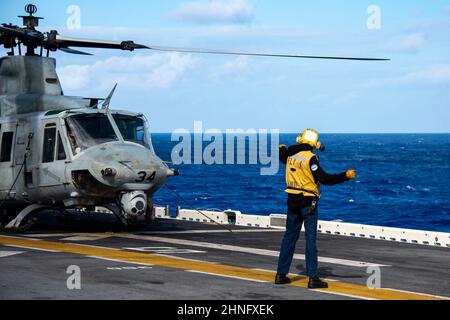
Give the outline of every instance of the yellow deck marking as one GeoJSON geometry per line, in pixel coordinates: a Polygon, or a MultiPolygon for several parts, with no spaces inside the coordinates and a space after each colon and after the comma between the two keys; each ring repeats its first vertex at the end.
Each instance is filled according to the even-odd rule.
{"type": "MultiPolygon", "coordinates": [[[[275,274],[272,272],[241,267],[191,260],[175,257],[162,256],[154,254],[143,253],[120,250],[113,248],[105,248],[86,245],[81,245],[68,243],[54,242],[17,237],[5,236],[0,236],[0,244],[23,246],[21,247],[35,248],[58,251],[68,253],[115,260],[130,263],[156,265],[164,267],[195,271],[207,273],[212,275],[236,277],[243,279],[271,282],[273,282],[275,274]]],[[[412,293],[402,292],[386,289],[370,289],[363,285],[351,284],[337,281],[329,283],[329,288],[321,290],[323,292],[329,292],[335,294],[340,294],[372,299],[395,300],[441,300],[437,297],[412,293]]],[[[307,288],[307,279],[304,277],[295,277],[294,282],[290,285],[296,287],[307,288]]]]}

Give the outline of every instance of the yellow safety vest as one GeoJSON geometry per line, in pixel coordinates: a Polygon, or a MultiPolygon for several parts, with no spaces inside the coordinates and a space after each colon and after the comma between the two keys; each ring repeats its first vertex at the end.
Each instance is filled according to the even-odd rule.
{"type": "Polygon", "coordinates": [[[320,197],[320,184],[317,182],[316,184],[314,177],[310,168],[310,159],[316,155],[310,151],[302,151],[292,156],[288,157],[286,164],[286,183],[287,187],[286,192],[292,194],[302,194],[305,196],[316,197],[320,197]]]}

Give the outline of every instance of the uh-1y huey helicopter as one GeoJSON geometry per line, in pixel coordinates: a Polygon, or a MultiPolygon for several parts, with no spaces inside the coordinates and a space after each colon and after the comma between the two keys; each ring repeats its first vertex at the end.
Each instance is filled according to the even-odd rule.
{"type": "Polygon", "coordinates": [[[65,96],[55,69],[56,61],[48,53],[59,50],[73,54],[90,54],[72,48],[98,48],[127,50],[148,49],[163,51],[278,57],[350,60],[388,60],[384,59],[308,56],[304,55],[245,52],[140,45],[130,41],[115,42],[61,37],[56,30],[43,33],[36,29],[41,18],[33,15],[37,12],[36,6],[30,4],[25,7],[28,16],[19,16],[23,21],[23,28],[8,23],[0,25],[0,45],[11,52],[0,58],[0,219],[6,230],[21,230],[30,215],[50,209],[66,212],[71,209],[81,209],[88,212],[97,206],[108,208],[127,226],[147,224],[153,210],[152,197],[166,182],[170,176],[178,176],[178,170],[169,168],[155,153],[152,146],[148,122],[142,114],[125,111],[110,110],[109,105],[114,89],[106,99],[88,98],[65,96]],[[27,50],[22,56],[22,46],[27,50]]]}

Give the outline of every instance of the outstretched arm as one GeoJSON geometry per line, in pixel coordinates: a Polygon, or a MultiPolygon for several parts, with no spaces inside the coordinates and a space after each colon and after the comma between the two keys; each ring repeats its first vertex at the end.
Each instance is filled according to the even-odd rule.
{"type": "Polygon", "coordinates": [[[316,156],[311,158],[310,163],[310,167],[314,177],[316,181],[324,185],[334,185],[342,183],[351,179],[352,178],[348,176],[348,172],[344,172],[339,174],[330,174],[326,173],[324,169],[320,166],[318,158],[316,156]]]}

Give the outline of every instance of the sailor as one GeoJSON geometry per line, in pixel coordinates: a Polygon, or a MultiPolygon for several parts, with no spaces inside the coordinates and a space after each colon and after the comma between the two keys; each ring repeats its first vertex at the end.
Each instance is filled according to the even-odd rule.
{"type": "Polygon", "coordinates": [[[318,202],[321,194],[320,185],[335,185],[355,178],[355,170],[351,169],[339,174],[327,174],[319,164],[319,157],[312,151],[317,150],[324,151],[325,147],[319,142],[319,136],[317,130],[307,129],[297,137],[297,144],[288,148],[284,145],[280,145],[279,155],[281,163],[286,164],[286,181],[288,197],[287,206],[288,204],[286,230],[281,246],[275,284],[287,284],[292,281],[287,277],[303,222],[305,226],[306,250],[306,273],[309,278],[308,285],[309,289],[327,288],[328,284],[320,279],[318,273],[318,263],[316,243],[318,216],[318,202]]]}

